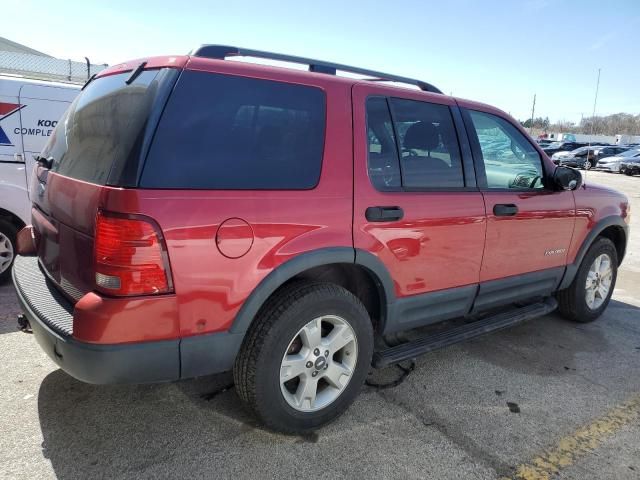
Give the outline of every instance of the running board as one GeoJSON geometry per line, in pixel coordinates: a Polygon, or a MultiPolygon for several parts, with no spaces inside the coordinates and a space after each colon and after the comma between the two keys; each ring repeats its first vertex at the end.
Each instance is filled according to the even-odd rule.
{"type": "Polygon", "coordinates": [[[376,352],[373,358],[373,367],[380,368],[396,363],[458,343],[492,332],[510,327],[531,319],[545,315],[557,309],[557,302],[554,298],[550,297],[543,301],[518,308],[479,320],[432,335],[429,335],[376,352]]]}

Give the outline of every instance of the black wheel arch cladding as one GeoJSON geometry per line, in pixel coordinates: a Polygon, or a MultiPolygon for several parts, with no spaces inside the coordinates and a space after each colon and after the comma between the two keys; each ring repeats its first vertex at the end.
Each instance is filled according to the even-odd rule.
{"type": "Polygon", "coordinates": [[[290,280],[304,272],[316,267],[334,264],[354,264],[365,268],[375,282],[381,301],[381,322],[385,321],[389,306],[395,302],[394,287],[390,274],[382,262],[371,253],[351,247],[334,247],[315,250],[298,255],[282,264],[267,275],[251,293],[240,309],[230,329],[231,333],[245,333],[262,307],[272,294],[290,280]]]}

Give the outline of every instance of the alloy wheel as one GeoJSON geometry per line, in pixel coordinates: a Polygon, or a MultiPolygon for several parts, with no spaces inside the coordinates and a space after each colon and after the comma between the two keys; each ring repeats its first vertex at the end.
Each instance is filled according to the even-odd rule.
{"type": "Polygon", "coordinates": [[[10,240],[4,233],[0,232],[0,274],[4,273],[10,266],[14,257],[14,251],[13,246],[10,240]]]}
{"type": "Polygon", "coordinates": [[[606,300],[610,291],[613,277],[613,270],[610,258],[608,254],[604,253],[597,257],[592,264],[587,275],[585,288],[586,292],[586,302],[588,307],[592,310],[597,310],[606,300]]]}
{"type": "Polygon", "coordinates": [[[326,315],[314,319],[299,330],[290,342],[281,362],[280,375],[280,384],[282,395],[291,408],[303,412],[312,412],[320,410],[332,403],[343,393],[350,381],[355,370],[358,356],[356,335],[350,324],[343,318],[333,315],[326,315]]]}

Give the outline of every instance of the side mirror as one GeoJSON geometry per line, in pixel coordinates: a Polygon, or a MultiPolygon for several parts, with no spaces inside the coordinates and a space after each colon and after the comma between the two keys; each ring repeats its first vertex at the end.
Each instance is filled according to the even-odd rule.
{"type": "Polygon", "coordinates": [[[555,170],[553,175],[553,179],[554,183],[559,189],[564,190],[575,190],[582,185],[582,174],[578,170],[568,167],[558,166],[555,170]]]}

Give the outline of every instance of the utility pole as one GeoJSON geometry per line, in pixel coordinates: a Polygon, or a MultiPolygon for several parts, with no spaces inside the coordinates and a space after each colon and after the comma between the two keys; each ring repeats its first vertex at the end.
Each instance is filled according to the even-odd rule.
{"type": "MultiPolygon", "coordinates": [[[[591,121],[591,130],[587,150],[587,160],[588,162],[591,150],[591,142],[594,131],[595,117],[597,101],[598,96],[601,68],[598,68],[597,82],[595,94],[592,114],[591,121]]],[[[586,168],[585,171],[585,176],[584,180],[586,185],[586,168]]]]}
{"type": "Polygon", "coordinates": [[[536,99],[536,94],[534,94],[533,101],[530,124],[529,132],[530,134],[532,133],[534,118],[535,109],[536,99]]]}
{"type": "Polygon", "coordinates": [[[593,135],[594,131],[595,117],[597,101],[599,89],[600,76],[601,72],[601,68],[598,68],[597,82],[594,101],[593,108],[591,126],[591,136],[593,135]]]}

